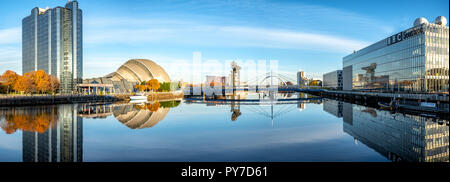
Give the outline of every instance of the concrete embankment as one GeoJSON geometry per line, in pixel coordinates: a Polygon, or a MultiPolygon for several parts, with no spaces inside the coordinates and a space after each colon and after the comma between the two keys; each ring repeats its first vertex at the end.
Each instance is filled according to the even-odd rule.
{"type": "Polygon", "coordinates": [[[0,96],[0,106],[4,107],[13,106],[27,106],[40,105],[63,104],[80,103],[103,102],[113,102],[125,100],[129,99],[129,95],[32,95],[28,96],[0,96]]]}
{"type": "Polygon", "coordinates": [[[419,94],[397,93],[389,93],[367,92],[343,91],[330,91],[324,90],[319,92],[306,92],[311,94],[327,98],[342,100],[348,102],[355,103],[362,103],[365,105],[369,105],[377,107],[379,102],[383,102],[388,103],[394,99],[398,101],[406,110],[413,110],[427,112],[431,111],[426,107],[421,107],[421,103],[425,102],[430,103],[436,103],[436,109],[433,109],[433,112],[448,114],[449,110],[449,96],[444,94],[419,94]]]}
{"type": "Polygon", "coordinates": [[[182,99],[184,96],[185,95],[181,92],[157,92],[153,93],[148,93],[147,97],[148,99],[148,101],[154,101],[159,100],[159,101],[163,100],[167,100],[182,99]]]}

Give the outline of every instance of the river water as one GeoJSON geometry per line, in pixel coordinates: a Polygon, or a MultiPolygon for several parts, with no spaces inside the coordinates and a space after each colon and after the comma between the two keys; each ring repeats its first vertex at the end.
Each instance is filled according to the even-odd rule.
{"type": "Polygon", "coordinates": [[[446,121],[431,117],[394,113],[344,102],[321,98],[309,100],[274,102],[207,102],[191,100],[142,103],[84,104],[25,107],[0,108],[0,161],[34,162],[57,161],[91,162],[102,161],[370,161],[405,161],[422,162],[449,161],[449,127],[446,121]]]}

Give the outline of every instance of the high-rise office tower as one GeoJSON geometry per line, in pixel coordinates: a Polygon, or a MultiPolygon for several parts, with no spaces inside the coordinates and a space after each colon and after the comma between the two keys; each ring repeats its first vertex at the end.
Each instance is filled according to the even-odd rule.
{"type": "Polygon", "coordinates": [[[434,22],[429,22],[424,18],[417,18],[412,27],[406,30],[390,36],[351,54],[343,58],[343,90],[367,90],[397,92],[418,93],[432,93],[449,92],[449,29],[446,18],[442,16],[438,16],[434,22]]]}
{"type": "Polygon", "coordinates": [[[305,78],[304,71],[299,70],[297,73],[297,83],[298,87],[300,87],[304,85],[305,78]]]}
{"type": "Polygon", "coordinates": [[[78,7],[78,1],[69,1],[64,7],[48,8],[44,9],[36,7],[32,9],[31,14],[22,20],[22,70],[23,74],[30,71],[43,70],[47,73],[56,76],[60,81],[60,91],[64,93],[69,93],[76,90],[76,84],[82,82],[83,71],[82,42],[82,11],[78,7]]]}

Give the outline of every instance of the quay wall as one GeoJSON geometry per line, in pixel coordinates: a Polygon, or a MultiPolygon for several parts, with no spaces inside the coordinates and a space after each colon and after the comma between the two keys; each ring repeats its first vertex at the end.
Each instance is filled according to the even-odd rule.
{"type": "Polygon", "coordinates": [[[155,92],[153,93],[148,93],[147,98],[148,101],[155,101],[159,100],[159,101],[163,100],[167,100],[182,99],[184,96],[185,95],[181,92],[155,92]]]}
{"type": "Polygon", "coordinates": [[[129,99],[129,95],[25,95],[21,96],[0,96],[0,106],[2,107],[23,106],[44,105],[61,104],[80,103],[103,102],[114,102],[129,99]]]}

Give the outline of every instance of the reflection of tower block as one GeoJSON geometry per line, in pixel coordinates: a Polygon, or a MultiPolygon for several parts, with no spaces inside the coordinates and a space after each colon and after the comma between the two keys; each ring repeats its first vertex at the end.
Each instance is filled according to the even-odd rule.
{"type": "Polygon", "coordinates": [[[361,68],[361,69],[366,71],[365,78],[366,76],[366,82],[367,86],[371,86],[374,80],[375,74],[375,70],[377,66],[377,64],[376,63],[372,63],[371,65],[364,67],[361,68]]]}
{"type": "Polygon", "coordinates": [[[240,104],[236,104],[234,101],[231,105],[231,110],[232,114],[231,119],[233,121],[237,120],[237,116],[238,118],[241,114],[240,109],[240,104]]]}
{"type": "Polygon", "coordinates": [[[231,72],[231,85],[233,88],[233,90],[237,87],[241,86],[240,85],[240,71],[241,67],[236,64],[237,63],[233,61],[231,64],[232,71],[231,72]]]}

